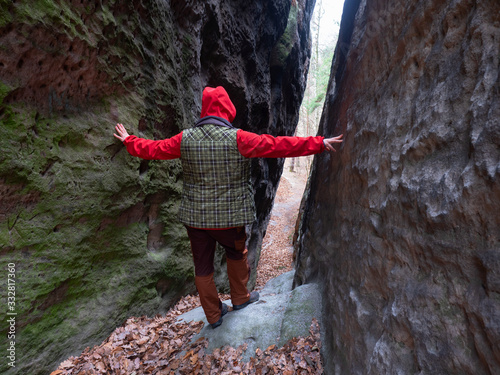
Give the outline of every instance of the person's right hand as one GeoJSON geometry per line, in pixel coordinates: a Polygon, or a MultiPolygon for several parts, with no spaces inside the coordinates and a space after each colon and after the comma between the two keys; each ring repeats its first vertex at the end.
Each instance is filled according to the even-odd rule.
{"type": "Polygon", "coordinates": [[[118,134],[112,134],[121,141],[123,142],[129,135],[125,128],[122,124],[117,124],[115,127],[115,129],[118,134]]]}
{"type": "Polygon", "coordinates": [[[326,138],[323,140],[325,147],[325,149],[331,152],[336,152],[334,146],[336,143],[340,143],[344,140],[342,140],[343,134],[339,135],[339,136],[331,138],[326,138]]]}

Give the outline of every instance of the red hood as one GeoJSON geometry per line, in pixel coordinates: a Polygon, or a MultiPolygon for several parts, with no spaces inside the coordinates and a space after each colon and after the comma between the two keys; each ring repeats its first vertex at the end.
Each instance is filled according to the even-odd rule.
{"type": "Polygon", "coordinates": [[[226,91],[222,86],[219,86],[215,88],[210,87],[206,87],[203,92],[202,101],[202,107],[200,119],[207,116],[215,116],[223,118],[231,122],[233,121],[236,115],[236,111],[235,107],[231,101],[226,91]]]}

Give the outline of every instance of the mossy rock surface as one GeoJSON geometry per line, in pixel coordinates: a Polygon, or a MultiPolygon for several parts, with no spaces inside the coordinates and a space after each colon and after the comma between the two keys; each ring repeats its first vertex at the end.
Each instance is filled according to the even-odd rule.
{"type": "MultiPolygon", "coordinates": [[[[203,87],[221,85],[227,89],[238,110],[236,126],[261,133],[294,134],[304,82],[303,69],[309,50],[290,54],[278,77],[271,71],[269,57],[287,27],[290,5],[286,0],[270,3],[266,1],[221,3],[213,1],[195,3],[183,2],[130,1],[73,2],[44,0],[40,1],[0,1],[0,211],[0,258],[3,264],[15,263],[16,299],[16,368],[11,368],[2,360],[0,372],[8,374],[47,374],[63,360],[99,343],[130,316],[163,314],[181,295],[195,292],[194,273],[186,231],[176,217],[182,189],[182,169],[179,161],[143,161],[128,154],[122,144],[111,135],[117,121],[125,124],[130,133],[152,139],[163,139],[191,126],[199,115],[203,87]]],[[[282,165],[280,161],[256,160],[252,173],[259,220],[249,228],[249,249],[254,278],[261,243],[282,165]]],[[[219,253],[216,268],[220,290],[227,291],[224,256],[219,253]]],[[[3,336],[9,331],[8,322],[3,318],[0,329],[3,336]]],[[[292,26],[309,32],[305,21],[292,26]]],[[[7,342],[3,339],[0,348],[5,353],[7,342]]]]}

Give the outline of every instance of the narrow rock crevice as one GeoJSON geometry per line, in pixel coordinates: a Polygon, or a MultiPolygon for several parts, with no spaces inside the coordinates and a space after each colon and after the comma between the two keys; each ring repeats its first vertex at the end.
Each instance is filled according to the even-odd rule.
{"type": "Polygon", "coordinates": [[[500,244],[500,221],[497,213],[500,208],[500,137],[499,54],[500,44],[499,3],[492,1],[479,3],[467,0],[396,3],[347,0],[319,132],[326,135],[343,133],[345,141],[334,156],[320,155],[315,158],[297,242],[295,285],[319,279],[322,285],[323,317],[328,318],[323,345],[325,373],[385,374],[390,373],[491,374],[500,372],[499,337],[500,307],[496,293],[500,268],[495,256],[500,244]]]}
{"type": "MultiPolygon", "coordinates": [[[[182,188],[182,170],[179,161],[142,161],[130,156],[112,135],[115,123],[123,123],[131,134],[152,139],[163,139],[191,126],[200,115],[202,90],[207,85],[225,87],[237,108],[235,126],[246,130],[277,135],[291,135],[296,127],[309,56],[309,23],[314,1],[302,0],[292,2],[297,16],[293,25],[287,26],[292,4],[289,0],[269,1],[146,1],[123,2],[11,2],[1,5],[0,30],[0,190],[6,193],[0,196],[0,259],[6,263],[15,263],[19,288],[16,298],[18,359],[16,368],[8,368],[5,362],[0,363],[0,373],[46,374],[63,360],[99,342],[130,316],[163,314],[184,294],[194,291],[193,267],[187,234],[176,215],[182,188]],[[270,57],[277,43],[289,34],[294,35],[287,47],[277,80],[271,67],[270,57]],[[46,301],[47,293],[64,287],[66,292],[46,301]],[[27,325],[33,315],[40,319],[27,325]]],[[[253,268],[251,286],[255,285],[255,273],[263,237],[281,170],[281,161],[263,160],[254,165],[252,176],[259,219],[249,230],[249,259],[253,268]]],[[[224,276],[225,258],[217,258],[218,288],[227,291],[228,283],[224,276]]]]}

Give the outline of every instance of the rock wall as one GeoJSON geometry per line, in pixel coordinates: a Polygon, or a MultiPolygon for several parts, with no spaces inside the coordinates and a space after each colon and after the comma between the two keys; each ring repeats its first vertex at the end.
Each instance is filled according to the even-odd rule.
{"type": "Polygon", "coordinates": [[[327,374],[500,374],[500,3],[495,0],[363,1],[347,0],[319,133],[327,135],[345,133],[345,141],[336,154],[318,156],[315,160],[296,251],[297,269],[295,285],[320,278],[323,282],[324,318],[325,326],[323,352],[327,374]]]}
{"type": "MultiPolygon", "coordinates": [[[[190,126],[199,117],[202,89],[207,85],[224,85],[237,107],[236,126],[259,133],[293,134],[304,89],[309,53],[309,22],[315,1],[216,1],[104,1],[0,1],[0,256],[5,282],[8,264],[14,264],[15,290],[15,369],[1,361],[0,373],[46,374],[64,359],[100,342],[129,316],[161,314],[182,294],[194,291],[192,260],[185,230],[176,218],[182,184],[182,172],[179,161],[143,161],[131,157],[112,135],[115,122],[122,122],[136,135],[158,139],[169,137],[190,126]]],[[[259,219],[250,229],[249,250],[254,268],[258,261],[260,246],[282,166],[280,160],[257,160],[252,173],[259,219]]],[[[10,328],[3,316],[0,332],[4,338],[10,328]]],[[[224,258],[219,256],[218,278],[224,274],[224,258]]],[[[7,307],[7,282],[2,285],[2,300],[7,307]]],[[[0,345],[3,358],[9,342],[2,338],[0,345]]]]}

